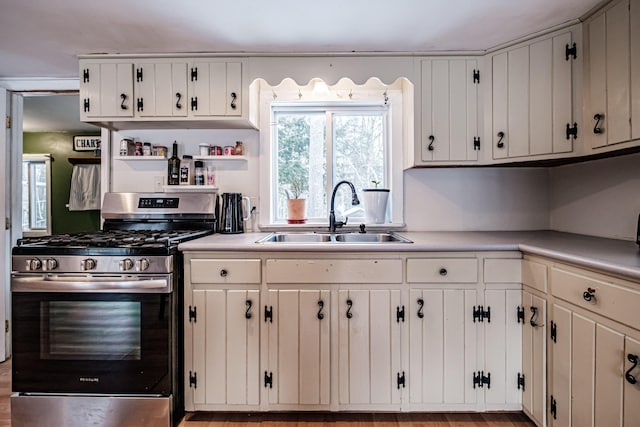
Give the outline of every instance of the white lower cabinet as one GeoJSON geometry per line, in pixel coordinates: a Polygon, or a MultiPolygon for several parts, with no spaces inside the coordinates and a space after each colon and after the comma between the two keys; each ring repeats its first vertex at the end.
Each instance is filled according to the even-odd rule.
{"type": "Polygon", "coordinates": [[[522,405],[524,410],[539,427],[546,424],[546,321],[546,299],[528,290],[522,290],[522,305],[520,309],[522,326],[522,374],[518,378],[519,382],[518,388],[522,390],[522,405]]]}
{"type": "Polygon", "coordinates": [[[231,408],[235,406],[259,405],[259,321],[260,291],[240,289],[197,289],[192,291],[192,298],[187,309],[187,328],[191,328],[191,357],[186,360],[186,394],[187,410],[205,410],[223,407],[231,408]]]}
{"type": "Polygon", "coordinates": [[[408,373],[409,403],[413,406],[428,408],[467,409],[475,409],[477,402],[477,391],[473,386],[472,378],[477,368],[477,324],[473,322],[473,310],[476,305],[476,289],[424,289],[412,288],[409,292],[409,368],[408,373]]]}
{"type": "Polygon", "coordinates": [[[338,291],[338,360],[339,406],[355,409],[364,404],[368,409],[372,405],[383,405],[388,409],[395,408],[400,409],[401,396],[406,385],[406,373],[401,366],[402,331],[404,330],[406,308],[401,303],[401,293],[399,289],[349,289],[338,291]]]}
{"type": "Polygon", "coordinates": [[[268,356],[263,374],[264,378],[263,385],[268,405],[330,405],[330,324],[331,292],[327,290],[270,289],[266,292],[263,317],[268,356]]]}

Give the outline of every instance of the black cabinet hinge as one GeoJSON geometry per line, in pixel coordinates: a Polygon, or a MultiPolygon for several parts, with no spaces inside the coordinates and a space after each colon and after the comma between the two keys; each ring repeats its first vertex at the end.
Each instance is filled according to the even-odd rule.
{"type": "Polygon", "coordinates": [[[90,111],[90,102],[89,98],[84,98],[83,103],[83,110],[85,113],[90,111]]]}
{"type": "Polygon", "coordinates": [[[195,372],[189,371],[189,387],[197,388],[197,373],[195,372]]]}
{"type": "Polygon", "coordinates": [[[518,373],[517,376],[517,387],[519,390],[522,389],[522,391],[525,391],[525,378],[524,374],[518,373]]]}
{"type": "Polygon", "coordinates": [[[143,71],[142,67],[140,68],[136,68],[136,81],[138,82],[142,82],[143,80],[143,71]]]}
{"type": "Polygon", "coordinates": [[[490,388],[491,380],[490,373],[489,373],[485,376],[483,371],[478,371],[473,373],[473,389],[477,388],[475,387],[482,388],[483,388],[485,384],[489,390],[490,388]]]}
{"type": "Polygon", "coordinates": [[[273,374],[274,373],[265,371],[264,374],[264,387],[267,388],[273,388],[273,374]]]}
{"type": "Polygon", "coordinates": [[[271,306],[266,306],[265,304],[264,313],[264,320],[265,322],[270,321],[268,322],[273,323],[273,307],[271,306]]]}
{"type": "Polygon", "coordinates": [[[577,47],[575,42],[572,44],[566,44],[565,51],[565,57],[566,61],[568,61],[571,55],[575,60],[577,57],[577,47]]]}
{"type": "Polygon", "coordinates": [[[143,98],[137,98],[137,111],[139,112],[144,110],[144,107],[143,98]]]}
{"type": "Polygon", "coordinates": [[[198,77],[198,71],[197,67],[190,69],[190,77],[191,81],[197,81],[198,77]]]}
{"type": "Polygon", "coordinates": [[[90,81],[89,74],[89,69],[83,69],[83,83],[88,83],[90,81]]]}
{"type": "Polygon", "coordinates": [[[396,317],[397,323],[404,322],[405,322],[405,307],[404,305],[402,306],[397,306],[396,309],[396,317]]]}
{"type": "Polygon", "coordinates": [[[474,137],[473,140],[473,147],[474,151],[476,151],[480,150],[480,141],[481,143],[480,137],[474,137]]]}
{"type": "Polygon", "coordinates": [[[557,419],[557,403],[552,394],[550,397],[550,412],[553,417],[553,419],[557,419]]]}
{"type": "Polygon", "coordinates": [[[197,322],[197,311],[196,306],[189,306],[188,310],[189,322],[193,322],[193,323],[197,322]]]}
{"type": "Polygon", "coordinates": [[[406,387],[406,378],[405,373],[403,370],[402,373],[398,372],[397,375],[397,389],[404,388],[406,387]]]}
{"type": "Polygon", "coordinates": [[[524,307],[520,306],[517,306],[517,322],[519,323],[523,323],[524,325],[524,318],[525,314],[524,311],[524,307]]]}
{"type": "Polygon", "coordinates": [[[551,340],[555,343],[557,342],[557,324],[553,321],[551,321],[550,324],[550,336],[551,340]]]}
{"type": "Polygon", "coordinates": [[[482,305],[479,306],[474,306],[473,309],[473,320],[475,324],[476,320],[478,322],[484,322],[484,319],[487,319],[487,322],[490,323],[491,314],[490,309],[491,308],[487,306],[486,311],[482,305]]]}
{"type": "Polygon", "coordinates": [[[480,82],[480,72],[478,69],[474,69],[473,72],[473,83],[479,84],[480,82]]]}
{"type": "Polygon", "coordinates": [[[197,97],[191,97],[191,101],[190,106],[191,104],[191,110],[193,111],[197,111],[198,109],[198,101],[197,97]]]}
{"type": "Polygon", "coordinates": [[[578,134],[578,130],[577,123],[574,122],[573,126],[571,126],[568,122],[566,125],[566,138],[568,141],[572,135],[574,139],[576,139],[578,134]]]}

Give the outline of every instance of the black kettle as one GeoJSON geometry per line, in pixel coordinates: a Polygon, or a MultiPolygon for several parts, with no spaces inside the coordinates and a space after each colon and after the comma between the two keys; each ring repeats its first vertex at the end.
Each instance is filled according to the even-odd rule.
{"type": "Polygon", "coordinates": [[[244,233],[244,221],[248,220],[249,218],[251,208],[249,197],[244,196],[240,193],[225,193],[221,194],[222,204],[220,219],[220,233],[229,234],[244,233]],[[243,213],[243,201],[246,201],[246,217],[243,213]]]}

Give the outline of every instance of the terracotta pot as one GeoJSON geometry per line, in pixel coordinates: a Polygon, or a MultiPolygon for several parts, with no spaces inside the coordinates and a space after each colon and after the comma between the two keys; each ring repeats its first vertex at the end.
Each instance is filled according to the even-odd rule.
{"type": "Polygon", "coordinates": [[[306,223],[306,199],[287,199],[288,215],[288,224],[302,224],[306,223]]]}

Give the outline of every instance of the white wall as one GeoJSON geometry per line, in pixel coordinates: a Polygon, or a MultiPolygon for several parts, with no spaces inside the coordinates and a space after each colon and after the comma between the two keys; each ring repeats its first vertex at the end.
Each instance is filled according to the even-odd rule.
{"type": "Polygon", "coordinates": [[[553,168],[550,170],[551,184],[550,223],[552,229],[561,231],[627,240],[634,240],[640,208],[640,153],[615,158],[598,160],[553,168]]]}
{"type": "Polygon", "coordinates": [[[417,231],[515,230],[528,230],[547,229],[549,225],[549,174],[545,168],[425,168],[405,171],[405,220],[408,230],[417,231]]]}

